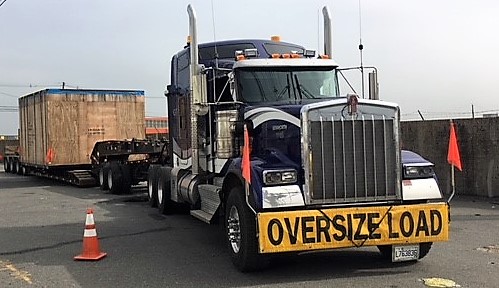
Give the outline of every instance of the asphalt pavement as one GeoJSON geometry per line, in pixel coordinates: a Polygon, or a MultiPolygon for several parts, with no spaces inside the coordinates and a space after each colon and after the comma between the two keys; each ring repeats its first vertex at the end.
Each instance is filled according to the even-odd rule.
{"type": "Polygon", "coordinates": [[[388,263],[381,258],[376,248],[345,249],[328,252],[281,256],[276,258],[268,269],[254,273],[240,273],[231,264],[220,225],[206,225],[187,214],[164,216],[148,205],[145,185],[135,189],[132,195],[111,195],[96,188],[79,188],[42,178],[7,174],[0,170],[0,287],[285,287],[425,287],[424,279],[442,278],[462,287],[499,287],[499,199],[488,199],[459,196],[451,202],[451,241],[434,244],[428,256],[416,263],[388,263]],[[109,255],[98,262],[80,262],[72,259],[82,251],[83,233],[87,208],[93,208],[100,248],[109,255]]]}

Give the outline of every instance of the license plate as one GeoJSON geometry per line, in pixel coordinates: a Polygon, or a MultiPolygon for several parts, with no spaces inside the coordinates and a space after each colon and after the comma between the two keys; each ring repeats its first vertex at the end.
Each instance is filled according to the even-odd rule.
{"type": "Polygon", "coordinates": [[[393,245],[392,254],[392,261],[394,262],[398,262],[415,260],[419,259],[419,245],[409,245],[399,246],[393,245]]]}

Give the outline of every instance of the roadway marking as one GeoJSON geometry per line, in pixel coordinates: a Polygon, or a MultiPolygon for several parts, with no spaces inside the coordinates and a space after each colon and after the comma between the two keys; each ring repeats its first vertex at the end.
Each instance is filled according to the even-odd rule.
{"type": "Polygon", "coordinates": [[[4,261],[0,260],[0,271],[8,271],[10,276],[18,280],[21,280],[26,282],[29,284],[33,284],[31,277],[31,274],[30,274],[26,271],[21,270],[17,268],[12,264],[7,261],[4,261]]]}
{"type": "Polygon", "coordinates": [[[447,288],[462,287],[454,281],[449,279],[439,278],[425,278],[421,279],[427,287],[432,287],[447,288]]]}
{"type": "Polygon", "coordinates": [[[484,252],[495,253],[499,253],[499,245],[489,245],[491,246],[480,247],[476,249],[476,250],[484,252]]]}

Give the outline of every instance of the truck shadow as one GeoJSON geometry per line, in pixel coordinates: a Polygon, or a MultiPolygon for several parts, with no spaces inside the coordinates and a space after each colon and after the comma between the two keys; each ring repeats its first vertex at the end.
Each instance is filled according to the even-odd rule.
{"type": "MultiPolygon", "coordinates": [[[[24,188],[37,187],[48,186],[56,184],[54,180],[31,176],[24,176],[2,172],[0,172],[0,189],[24,188]]],[[[61,185],[65,185],[62,182],[61,185]]]]}

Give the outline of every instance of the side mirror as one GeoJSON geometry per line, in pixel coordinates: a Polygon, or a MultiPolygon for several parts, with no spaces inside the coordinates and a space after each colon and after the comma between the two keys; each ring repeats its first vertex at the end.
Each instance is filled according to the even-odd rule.
{"type": "Polygon", "coordinates": [[[164,90],[164,95],[165,97],[169,97],[171,95],[172,91],[172,85],[167,85],[165,92],[164,90]]]}
{"type": "Polygon", "coordinates": [[[242,137],[244,134],[244,126],[246,125],[248,132],[251,136],[254,132],[253,122],[251,121],[237,121],[234,126],[234,132],[233,132],[236,137],[242,137]]]}

